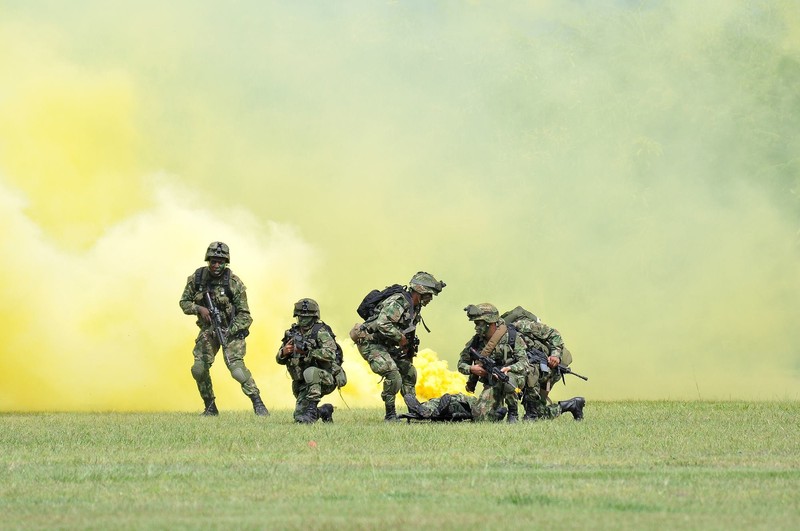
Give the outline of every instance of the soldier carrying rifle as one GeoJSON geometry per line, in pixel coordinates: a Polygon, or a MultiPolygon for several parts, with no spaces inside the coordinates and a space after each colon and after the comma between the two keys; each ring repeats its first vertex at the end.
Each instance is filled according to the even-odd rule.
{"type": "Polygon", "coordinates": [[[188,279],[179,304],[185,314],[197,316],[196,324],[200,329],[193,352],[194,360],[191,372],[205,405],[203,416],[218,416],[210,373],[211,367],[221,347],[225,363],[233,378],[241,384],[242,391],[251,399],[255,414],[261,416],[270,415],[261,399],[259,390],[250,372],[245,365],[246,341],[252,319],[248,306],[245,285],[229,268],[230,258],[229,247],[223,242],[211,242],[204,257],[208,265],[198,269],[188,279]]]}
{"type": "Polygon", "coordinates": [[[437,280],[428,272],[417,272],[411,279],[408,287],[397,285],[390,286],[381,291],[374,290],[365,297],[357,311],[366,322],[356,324],[350,332],[350,336],[356,344],[361,355],[369,364],[371,370],[383,378],[383,388],[381,397],[385,405],[385,421],[397,421],[395,401],[397,393],[414,396],[417,377],[413,359],[417,352],[419,341],[416,335],[416,328],[421,319],[421,309],[440,293],[446,284],[437,280]]]}

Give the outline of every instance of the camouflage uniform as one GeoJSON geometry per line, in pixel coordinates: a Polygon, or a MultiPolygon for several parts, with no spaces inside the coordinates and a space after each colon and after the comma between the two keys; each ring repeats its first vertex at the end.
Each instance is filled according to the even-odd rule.
{"type": "Polygon", "coordinates": [[[376,317],[364,323],[370,335],[358,347],[360,354],[369,364],[371,370],[383,378],[383,388],[381,397],[388,409],[394,410],[396,394],[401,391],[404,396],[409,393],[415,394],[417,375],[413,362],[413,357],[401,349],[400,343],[405,331],[412,330],[420,320],[420,315],[411,302],[410,294],[406,292],[390,296],[378,305],[376,317]]]}
{"type": "MultiPolygon", "coordinates": [[[[558,380],[558,373],[549,369],[546,363],[537,367],[538,377],[535,385],[527,386],[523,394],[522,401],[526,411],[526,419],[534,415],[538,418],[551,419],[561,415],[561,409],[557,403],[547,404],[547,393],[552,385],[558,380]]],[[[543,353],[547,356],[554,356],[558,358],[560,364],[562,357],[563,341],[557,330],[551,328],[543,323],[524,318],[513,323],[526,343],[526,350],[533,348],[543,353]]]]}
{"type": "MultiPolygon", "coordinates": [[[[510,312],[503,313],[503,317],[513,321],[513,325],[524,340],[526,351],[536,350],[545,358],[551,356],[557,357],[560,364],[569,365],[572,360],[571,352],[566,348],[559,332],[544,323],[536,316],[519,306],[510,312]]],[[[532,367],[537,375],[536,380],[526,387],[523,393],[522,402],[526,412],[524,419],[528,420],[557,418],[564,411],[573,412],[569,408],[574,406],[573,400],[548,404],[547,396],[552,385],[559,380],[558,372],[550,369],[543,359],[538,365],[532,367]]],[[[582,403],[581,410],[578,415],[572,414],[577,418],[582,418],[582,403]]]]}
{"type": "MultiPolygon", "coordinates": [[[[325,405],[319,408],[316,407],[322,397],[333,392],[337,387],[337,379],[334,374],[344,374],[337,360],[337,345],[334,338],[328,331],[327,326],[316,316],[311,314],[311,320],[302,324],[296,324],[286,331],[280,348],[276,356],[277,363],[285,366],[292,380],[292,392],[296,399],[296,406],[293,417],[297,423],[313,423],[320,416],[326,421],[333,420],[325,414],[320,415],[320,410],[324,411],[325,405]],[[294,352],[287,355],[283,354],[284,348],[291,341],[295,348],[294,352]],[[298,349],[298,344],[303,347],[302,351],[298,349]]],[[[302,309],[303,302],[317,304],[312,299],[301,299],[296,305],[302,309]]],[[[303,317],[297,309],[294,316],[303,317]]]]}
{"type": "MultiPolygon", "coordinates": [[[[479,379],[484,385],[483,389],[472,409],[473,417],[477,420],[491,419],[493,413],[502,407],[507,400],[512,401],[516,404],[518,390],[523,390],[531,378],[532,370],[527,358],[524,342],[517,333],[513,344],[509,344],[509,334],[507,331],[497,342],[493,350],[485,355],[494,360],[498,368],[508,367],[509,383],[502,383],[490,375],[479,379]]],[[[466,345],[459,356],[458,369],[462,374],[471,375],[470,368],[474,363],[470,355],[470,348],[480,353],[489,341],[484,335],[476,334],[466,345]]],[[[477,322],[482,321],[495,324],[499,327],[505,325],[493,305],[486,303],[478,305],[471,305],[465,308],[471,321],[477,322]]]]}
{"type": "Polygon", "coordinates": [[[409,288],[388,297],[379,303],[372,315],[361,327],[366,334],[363,340],[358,340],[356,344],[361,355],[368,363],[372,371],[383,378],[383,386],[381,397],[384,402],[386,411],[385,420],[396,420],[396,394],[416,396],[417,373],[412,361],[417,349],[415,331],[421,319],[421,305],[425,304],[445,287],[445,282],[437,281],[430,273],[419,272],[412,277],[409,288]],[[415,306],[412,301],[412,291],[419,293],[423,301],[420,306],[415,306]],[[409,342],[403,349],[400,345],[404,335],[409,342]]]}
{"type": "Polygon", "coordinates": [[[447,421],[455,422],[460,421],[472,420],[482,421],[486,420],[491,421],[501,420],[503,414],[502,410],[489,412],[477,417],[472,412],[478,410],[477,403],[479,398],[473,395],[459,393],[455,394],[445,394],[440,397],[431,399],[420,404],[415,397],[404,397],[409,404],[409,413],[400,415],[401,418],[416,420],[447,421]]]}
{"type": "MultiPolygon", "coordinates": [[[[221,345],[213,331],[212,325],[200,318],[199,307],[205,307],[204,294],[208,289],[213,303],[220,311],[227,329],[228,344],[223,353],[226,365],[234,379],[240,383],[242,390],[253,402],[255,412],[260,415],[267,415],[268,411],[261,401],[259,390],[250,372],[245,365],[246,343],[245,338],[248,334],[252,319],[248,306],[245,286],[240,278],[227,269],[227,262],[218,276],[211,275],[210,267],[203,268],[188,278],[179,304],[185,314],[198,316],[196,323],[200,330],[193,349],[194,363],[191,369],[192,376],[196,381],[199,392],[206,406],[205,414],[215,415],[217,413],[210,371],[221,345]],[[200,287],[196,286],[196,276],[200,274],[200,287]]],[[[229,259],[228,247],[220,242],[213,242],[209,247],[206,259],[222,257],[229,259]]]]}

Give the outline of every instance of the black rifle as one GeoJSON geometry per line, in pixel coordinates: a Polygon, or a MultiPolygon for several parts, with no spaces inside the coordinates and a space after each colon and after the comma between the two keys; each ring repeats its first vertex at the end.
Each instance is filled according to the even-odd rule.
{"type": "Polygon", "coordinates": [[[286,336],[287,338],[286,343],[292,342],[294,349],[294,356],[301,357],[307,357],[313,346],[310,340],[306,339],[300,329],[298,324],[293,324],[287,332],[286,336]]]}
{"type": "Polygon", "coordinates": [[[204,298],[207,308],[211,315],[211,319],[212,329],[222,349],[225,360],[228,365],[231,364],[226,352],[228,343],[227,338],[227,329],[225,328],[222,314],[213,302],[208,290],[204,294],[204,298]]]}
{"type": "Polygon", "coordinates": [[[419,349],[420,341],[416,334],[416,325],[414,323],[408,328],[400,333],[406,337],[406,347],[394,346],[387,346],[387,348],[394,357],[401,359],[413,359],[417,354],[419,349]]]}
{"type": "Polygon", "coordinates": [[[505,384],[510,383],[508,375],[501,370],[502,369],[493,358],[482,355],[474,348],[470,346],[469,351],[471,360],[476,361],[482,365],[485,370],[489,373],[489,377],[487,385],[493,385],[494,383],[491,377],[494,377],[501,382],[505,384]]]}
{"type": "MultiPolygon", "coordinates": [[[[527,351],[528,358],[530,363],[540,365],[542,372],[549,373],[550,369],[548,363],[548,358],[547,354],[531,346],[527,351]]],[[[577,377],[585,381],[588,381],[588,377],[579,374],[572,371],[572,369],[564,365],[560,364],[553,370],[557,371],[558,379],[559,377],[566,386],[564,375],[569,374],[577,377]]]]}

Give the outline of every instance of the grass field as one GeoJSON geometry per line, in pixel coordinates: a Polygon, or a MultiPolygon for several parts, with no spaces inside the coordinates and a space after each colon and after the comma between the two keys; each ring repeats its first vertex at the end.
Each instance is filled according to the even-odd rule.
{"type": "Polygon", "coordinates": [[[224,413],[218,418],[200,418],[196,413],[0,414],[0,529],[89,528],[391,529],[404,527],[428,529],[524,529],[544,526],[561,529],[800,529],[800,403],[684,402],[606,402],[588,404],[585,422],[574,422],[569,415],[550,422],[507,424],[384,424],[379,410],[336,410],[334,424],[294,425],[289,411],[278,411],[266,420],[245,412],[224,413]]]}

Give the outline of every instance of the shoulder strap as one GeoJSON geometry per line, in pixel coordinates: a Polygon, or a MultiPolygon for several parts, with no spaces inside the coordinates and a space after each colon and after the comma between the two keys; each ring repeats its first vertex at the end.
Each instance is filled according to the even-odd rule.
{"type": "Polygon", "coordinates": [[[513,350],[517,335],[517,329],[512,325],[508,325],[508,342],[510,346],[513,350]]]}
{"type": "Polygon", "coordinates": [[[230,286],[231,270],[227,266],[223,272],[223,283],[226,294],[231,301],[233,298],[233,294],[230,286]]]}
{"type": "Polygon", "coordinates": [[[497,344],[503,336],[508,330],[507,326],[503,324],[499,326],[496,331],[489,340],[485,346],[482,350],[481,355],[486,356],[492,353],[495,348],[497,344]]]}
{"type": "Polygon", "coordinates": [[[325,326],[324,323],[319,322],[314,324],[311,329],[311,338],[315,340],[316,341],[319,330],[324,326],[325,326]]]}
{"type": "Polygon", "coordinates": [[[203,281],[204,271],[207,269],[204,267],[200,267],[195,271],[194,276],[194,287],[195,291],[200,291],[203,285],[202,279],[203,281]]]}
{"type": "MultiPolygon", "coordinates": [[[[206,274],[207,268],[205,267],[199,267],[194,274],[194,287],[196,292],[203,290],[208,285],[208,275],[206,274]]],[[[223,272],[223,284],[226,294],[230,300],[233,298],[232,291],[230,287],[231,271],[227,267],[223,272]]]]}

